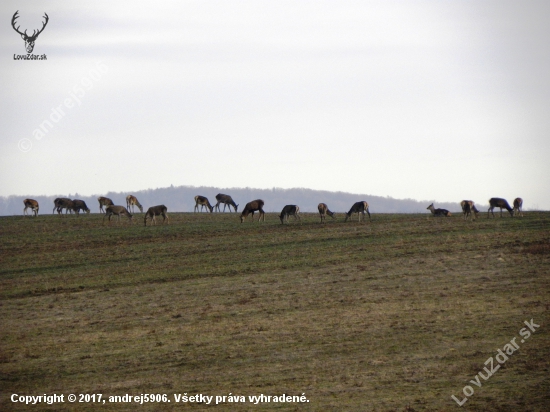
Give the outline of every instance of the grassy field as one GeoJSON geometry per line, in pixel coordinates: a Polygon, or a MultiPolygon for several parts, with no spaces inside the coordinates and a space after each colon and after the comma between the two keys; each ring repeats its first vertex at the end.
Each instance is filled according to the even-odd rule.
{"type": "Polygon", "coordinates": [[[102,215],[76,216],[0,217],[0,348],[1,410],[238,410],[393,411],[549,411],[550,403],[550,212],[527,212],[523,218],[498,218],[464,222],[460,216],[436,219],[426,215],[374,215],[370,223],[343,223],[343,218],[320,225],[316,214],[303,214],[303,225],[293,222],[283,227],[275,214],[267,214],[265,223],[239,223],[238,214],[170,214],[170,225],[143,227],[142,214],[136,214],[136,224],[102,224],[102,215]],[[492,376],[476,385],[470,382],[481,371],[514,337],[519,347],[492,376]],[[65,404],[31,406],[10,401],[11,395],[40,395],[65,394],[65,404]],[[109,395],[166,394],[171,403],[108,403],[109,395]],[[306,396],[309,403],[250,403],[248,396],[306,396]],[[66,402],[70,394],[102,394],[105,404],[66,402]],[[174,394],[214,396],[212,403],[175,403],[174,394]],[[245,396],[246,403],[223,402],[215,406],[215,396],[245,396]],[[519,332],[531,318],[539,327],[525,340],[519,332]],[[474,391],[461,409],[451,396],[464,400],[463,388],[468,385],[474,391]]]}

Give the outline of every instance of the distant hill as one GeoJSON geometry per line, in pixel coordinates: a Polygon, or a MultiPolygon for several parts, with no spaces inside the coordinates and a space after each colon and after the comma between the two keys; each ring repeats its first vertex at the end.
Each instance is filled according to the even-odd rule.
{"type": "MultiPolygon", "coordinates": [[[[265,200],[265,212],[279,212],[286,204],[297,204],[302,212],[317,212],[317,205],[321,202],[326,203],[332,211],[339,213],[347,211],[354,202],[366,200],[369,204],[371,213],[430,213],[425,208],[434,201],[437,208],[445,208],[453,212],[460,212],[460,203],[447,203],[430,200],[397,199],[366,194],[356,194],[341,192],[322,191],[302,188],[283,189],[279,188],[266,189],[246,188],[225,188],[184,186],[150,189],[133,192],[145,209],[151,206],[165,204],[171,212],[193,212],[195,204],[194,199],[195,195],[207,196],[213,206],[216,202],[215,197],[218,193],[230,194],[239,207],[239,212],[248,201],[260,198],[265,200]]],[[[19,215],[23,213],[23,199],[30,198],[37,200],[40,205],[40,214],[50,214],[53,210],[53,200],[58,197],[65,197],[84,200],[93,214],[99,212],[98,196],[104,196],[112,199],[115,204],[126,205],[125,197],[128,193],[109,192],[104,194],[88,196],[82,196],[77,193],[46,196],[33,195],[0,197],[0,215],[19,215]]]]}

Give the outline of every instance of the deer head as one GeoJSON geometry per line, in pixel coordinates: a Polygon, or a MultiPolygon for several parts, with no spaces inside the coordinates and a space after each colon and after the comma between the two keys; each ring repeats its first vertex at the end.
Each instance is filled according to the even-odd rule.
{"type": "Polygon", "coordinates": [[[32,35],[30,36],[27,35],[27,30],[24,32],[19,31],[19,26],[15,27],[16,21],[18,17],[18,11],[16,11],[12,19],[12,26],[17,33],[19,33],[25,42],[25,46],[28,54],[32,53],[36,39],[40,33],[44,30],[49,20],[48,14],[44,13],[45,22],[43,22],[43,27],[39,30],[34,30],[32,35]]]}

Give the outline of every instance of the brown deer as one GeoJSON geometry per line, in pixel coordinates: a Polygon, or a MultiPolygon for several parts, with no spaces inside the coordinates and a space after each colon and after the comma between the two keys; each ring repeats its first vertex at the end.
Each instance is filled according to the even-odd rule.
{"type": "Polygon", "coordinates": [[[66,214],[70,212],[71,214],[74,209],[74,203],[71,199],[67,198],[56,198],[54,201],[54,208],[52,213],[54,213],[57,209],[57,213],[61,216],[62,214],[62,210],[66,208],[66,214]]]}
{"type": "Polygon", "coordinates": [[[88,214],[90,213],[90,209],[88,208],[86,204],[83,200],[75,199],[73,201],[73,208],[78,218],[79,214],[79,211],[82,210],[82,211],[87,213],[88,214]]]}
{"type": "Polygon", "coordinates": [[[155,217],[158,216],[163,216],[163,223],[168,223],[167,208],[165,205],[157,205],[159,206],[154,206],[149,208],[146,213],[145,215],[144,222],[145,226],[147,226],[147,219],[150,218],[152,224],[156,224],[156,220],[155,217]]]}
{"type": "Polygon", "coordinates": [[[436,209],[432,203],[431,205],[427,207],[428,211],[429,209],[433,215],[433,216],[438,217],[449,217],[452,215],[448,210],[439,208],[436,209]]]}
{"type": "Polygon", "coordinates": [[[519,198],[514,199],[513,203],[513,207],[514,215],[518,214],[523,217],[522,207],[523,203],[523,199],[518,197],[519,198]]]}
{"type": "Polygon", "coordinates": [[[493,198],[489,199],[489,201],[490,206],[488,210],[488,219],[492,213],[493,218],[495,217],[493,211],[494,207],[499,207],[500,209],[500,215],[502,218],[502,209],[504,208],[510,213],[511,217],[514,217],[513,209],[511,208],[506,200],[502,198],[493,198]]]}
{"type": "Polygon", "coordinates": [[[32,212],[32,215],[36,217],[38,213],[39,209],[39,205],[37,201],[33,199],[25,199],[23,202],[25,207],[24,209],[24,213],[25,217],[28,213],[27,214],[27,209],[30,208],[32,212]]]}
{"type": "Polygon", "coordinates": [[[33,34],[30,36],[27,35],[27,30],[24,32],[19,31],[19,26],[15,27],[16,19],[19,18],[17,10],[12,17],[12,26],[15,31],[20,34],[25,43],[25,47],[29,55],[33,51],[36,39],[40,33],[44,30],[49,20],[48,14],[44,13],[45,22],[43,22],[43,27],[39,30],[33,30],[33,34]]]}
{"type": "Polygon", "coordinates": [[[137,206],[141,213],[143,213],[143,208],[141,204],[139,202],[136,197],[132,195],[128,195],[126,198],[127,205],[127,209],[130,210],[131,209],[133,213],[135,211],[134,206],[137,206]]]}
{"type": "Polygon", "coordinates": [[[194,212],[198,212],[199,210],[199,205],[201,206],[200,210],[202,213],[203,208],[207,208],[210,212],[211,213],[213,212],[213,208],[206,197],[198,195],[194,197],[196,203],[195,205],[194,212]]]}
{"type": "Polygon", "coordinates": [[[263,209],[264,203],[264,201],[260,199],[257,199],[246,204],[245,208],[243,210],[240,219],[242,224],[249,214],[253,215],[252,216],[252,221],[254,221],[254,218],[253,218],[255,211],[259,211],[260,215],[259,216],[258,222],[259,222],[263,219],[264,223],[265,221],[265,213],[263,209]]]}
{"type": "Polygon", "coordinates": [[[133,223],[133,215],[129,213],[129,211],[123,206],[111,205],[106,207],[106,213],[103,218],[103,222],[106,217],[110,218],[109,219],[109,223],[110,223],[112,214],[113,215],[117,215],[119,224],[120,222],[120,216],[122,215],[126,215],[131,223],[133,223]]]}
{"type": "Polygon", "coordinates": [[[288,223],[288,220],[289,216],[294,216],[295,220],[299,220],[301,225],[301,219],[299,215],[299,207],[295,205],[286,205],[282,210],[281,214],[279,216],[280,219],[282,224],[284,224],[284,220],[288,223]]]}
{"type": "Polygon", "coordinates": [[[326,223],[326,215],[328,215],[333,218],[331,219],[336,219],[333,212],[330,211],[325,203],[320,203],[318,206],[318,210],[320,215],[321,221],[321,223],[326,223]]]}
{"type": "Polygon", "coordinates": [[[98,200],[100,208],[100,212],[104,212],[104,206],[107,206],[114,205],[113,201],[111,199],[104,197],[98,197],[98,200]]]}
{"type": "Polygon", "coordinates": [[[462,200],[460,204],[463,212],[463,216],[464,220],[469,216],[474,220],[476,219],[479,212],[475,206],[474,202],[470,200],[462,200]],[[474,213],[473,215],[470,213],[474,213]]]}
{"type": "Polygon", "coordinates": [[[363,222],[365,219],[365,211],[368,215],[370,220],[371,220],[371,216],[369,210],[369,206],[367,202],[365,201],[359,201],[352,205],[351,209],[346,213],[345,223],[348,219],[352,220],[352,215],[357,212],[359,219],[359,223],[361,220],[361,214],[363,217],[363,222]]]}
{"type": "Polygon", "coordinates": [[[224,204],[223,212],[225,212],[226,205],[227,206],[229,207],[229,211],[231,211],[231,206],[233,206],[235,212],[237,212],[238,208],[239,205],[235,203],[231,197],[231,196],[219,193],[216,197],[217,202],[213,209],[217,209],[218,213],[220,210],[220,203],[224,204]]]}

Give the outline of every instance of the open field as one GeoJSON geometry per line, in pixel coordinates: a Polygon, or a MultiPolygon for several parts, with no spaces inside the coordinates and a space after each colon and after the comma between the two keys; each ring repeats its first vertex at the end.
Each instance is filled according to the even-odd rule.
{"type": "Polygon", "coordinates": [[[170,214],[170,224],[143,228],[143,214],[135,214],[136,224],[101,224],[102,215],[18,217],[0,217],[0,369],[1,389],[0,410],[221,410],[496,411],[546,411],[550,409],[550,212],[527,212],[523,218],[500,218],[463,221],[461,216],[435,219],[427,215],[374,215],[370,223],[343,223],[343,215],[320,226],[317,214],[302,214],[303,224],[281,225],[275,214],[266,214],[266,223],[239,223],[238,214],[170,214]],[[98,393],[104,396],[148,393],[167,394],[172,403],[95,405],[83,403],[27,406],[9,401],[12,393],[24,395],[98,393]],[[310,403],[176,404],[173,394],[212,395],[295,395],[305,394],[310,403]],[[519,347],[500,368],[479,387],[470,382],[503,347],[515,337],[519,347]],[[521,343],[519,332],[531,318],[540,327],[521,343]],[[461,409],[450,395],[463,400],[466,384],[475,391],[461,409]]]}

